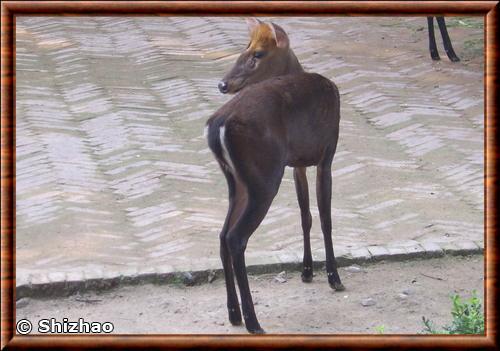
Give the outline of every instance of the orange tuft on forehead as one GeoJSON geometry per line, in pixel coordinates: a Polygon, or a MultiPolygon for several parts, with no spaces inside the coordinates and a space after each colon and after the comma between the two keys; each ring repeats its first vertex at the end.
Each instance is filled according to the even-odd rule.
{"type": "Polygon", "coordinates": [[[269,24],[265,23],[261,23],[253,29],[251,33],[251,37],[249,47],[250,50],[265,48],[269,48],[271,46],[276,46],[276,41],[274,31],[269,24]]]}

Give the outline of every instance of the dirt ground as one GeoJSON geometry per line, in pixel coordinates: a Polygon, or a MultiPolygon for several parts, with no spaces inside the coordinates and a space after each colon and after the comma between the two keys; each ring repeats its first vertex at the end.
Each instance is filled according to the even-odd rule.
{"type": "MultiPolygon", "coordinates": [[[[250,284],[259,321],[267,333],[380,333],[419,333],[423,329],[422,316],[429,318],[439,327],[451,323],[451,304],[450,295],[456,293],[465,298],[475,289],[483,299],[484,272],[482,255],[466,257],[450,257],[402,262],[383,262],[362,266],[360,272],[349,272],[349,268],[341,268],[340,273],[347,290],[337,293],[328,287],[325,272],[317,272],[313,282],[309,284],[302,283],[299,272],[287,272],[285,282],[277,282],[275,274],[250,276],[250,284]],[[360,302],[368,298],[374,299],[375,305],[363,306],[360,302]]],[[[226,296],[223,278],[217,278],[212,283],[188,287],[181,285],[151,285],[122,287],[115,290],[50,300],[25,299],[18,301],[17,319],[28,319],[36,326],[41,318],[54,318],[59,321],[66,317],[70,321],[76,321],[81,318],[88,322],[111,322],[114,326],[114,333],[158,333],[162,334],[183,333],[221,334],[236,333],[246,333],[244,326],[234,327],[227,321],[226,296]]]]}

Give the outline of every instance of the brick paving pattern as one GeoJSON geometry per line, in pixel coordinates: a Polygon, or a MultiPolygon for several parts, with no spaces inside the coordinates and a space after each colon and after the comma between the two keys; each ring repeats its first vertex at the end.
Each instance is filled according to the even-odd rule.
{"type": "MultiPolygon", "coordinates": [[[[16,44],[17,204],[17,283],[69,280],[173,270],[187,270],[219,265],[218,235],[227,209],[226,183],[202,135],[204,124],[212,112],[230,98],[217,92],[217,83],[247,43],[247,27],[241,18],[22,17],[17,20],[16,44]]],[[[384,255],[406,252],[483,246],[484,128],[482,64],[450,63],[443,52],[441,63],[429,60],[424,18],[282,18],[274,19],[289,32],[292,47],[307,70],[317,72],[336,81],[341,93],[341,133],[333,168],[333,200],[332,204],[334,247],[337,255],[384,255]]],[[[291,169],[287,169],[279,192],[265,220],[249,242],[247,256],[250,263],[297,260],[302,256],[302,237],[291,169]]],[[[325,258],[314,191],[315,169],[308,171],[313,219],[311,238],[314,258],[325,258]]],[[[469,38],[482,37],[482,29],[469,29],[469,38]]],[[[454,42],[459,49],[463,42],[454,42]]]]}

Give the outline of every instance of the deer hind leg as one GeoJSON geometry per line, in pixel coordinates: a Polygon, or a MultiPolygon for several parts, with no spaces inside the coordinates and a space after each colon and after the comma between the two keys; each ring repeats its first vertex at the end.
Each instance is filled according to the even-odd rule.
{"type": "Polygon", "coordinates": [[[440,57],[437,48],[434,30],[434,17],[428,15],[427,19],[428,27],[429,45],[429,49],[432,60],[440,60],[440,57]]]}
{"type": "Polygon", "coordinates": [[[337,270],[337,266],[334,254],[332,240],[331,207],[331,196],[332,182],[331,167],[334,151],[328,156],[317,166],[317,200],[321,223],[321,228],[323,233],[326,256],[326,267],[329,285],[335,290],[340,291],[345,289],[341,281],[337,270]]]}
{"type": "Polygon", "coordinates": [[[297,197],[301,213],[301,221],[303,233],[304,243],[303,268],[302,277],[302,282],[311,282],[313,278],[313,265],[310,242],[310,231],[312,223],[312,219],[309,206],[309,196],[308,185],[305,167],[296,167],[294,170],[294,178],[297,197]]]}
{"type": "Polygon", "coordinates": [[[443,44],[448,57],[452,62],[456,62],[460,61],[453,48],[447,29],[444,17],[440,16],[436,17],[437,23],[438,23],[441,34],[443,40],[443,44]]]}
{"type": "Polygon", "coordinates": [[[242,321],[241,313],[236,292],[234,280],[234,274],[230,254],[226,242],[226,238],[229,228],[235,223],[244,199],[236,198],[236,186],[235,181],[231,173],[228,172],[221,167],[228,183],[229,199],[229,203],[228,212],[222,229],[220,235],[220,255],[223,267],[225,277],[227,296],[227,305],[230,323],[233,325],[241,325],[242,321]]]}
{"type": "MultiPolygon", "coordinates": [[[[279,187],[280,179],[274,182],[273,179],[263,178],[270,182],[256,187],[255,184],[247,184],[243,187],[246,192],[246,202],[243,210],[236,223],[228,232],[226,238],[227,245],[231,256],[234,270],[240,292],[242,309],[246,327],[250,333],[260,334],[264,332],[259,323],[256,316],[249,286],[245,262],[244,254],[247,244],[249,238],[259,225],[265,216],[279,187]]],[[[237,185],[237,195],[241,191],[242,187],[237,185]]]]}

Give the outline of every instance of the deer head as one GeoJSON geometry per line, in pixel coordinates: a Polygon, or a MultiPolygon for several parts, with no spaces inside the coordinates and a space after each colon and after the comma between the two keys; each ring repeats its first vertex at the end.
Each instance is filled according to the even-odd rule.
{"type": "Polygon", "coordinates": [[[291,73],[289,69],[300,67],[300,71],[303,71],[295,56],[290,48],[288,35],[281,27],[273,23],[267,23],[251,17],[247,21],[250,37],[250,41],[246,49],[238,58],[234,66],[224,77],[219,84],[218,87],[221,93],[235,93],[247,86],[270,78],[276,76],[291,73]]]}

